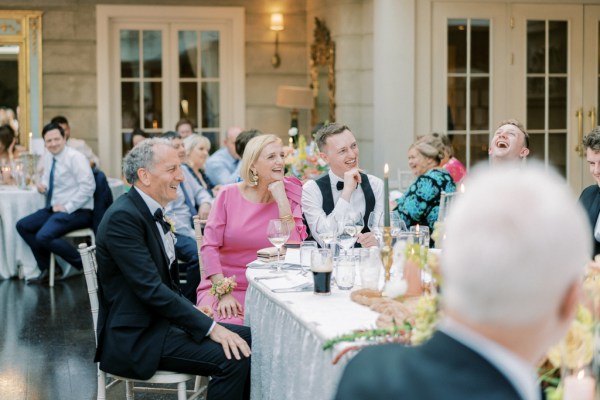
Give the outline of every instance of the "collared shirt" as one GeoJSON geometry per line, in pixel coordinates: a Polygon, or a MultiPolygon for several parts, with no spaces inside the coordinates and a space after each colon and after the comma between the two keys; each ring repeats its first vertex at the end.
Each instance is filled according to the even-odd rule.
{"type": "MultiPolygon", "coordinates": [[[[304,184],[302,194],[302,209],[312,235],[319,243],[323,247],[323,243],[318,236],[316,229],[319,221],[327,217],[323,209],[323,196],[317,184],[314,180],[309,180],[304,184]]],[[[366,205],[364,193],[360,184],[352,194],[349,202],[341,198],[341,191],[337,190],[337,183],[344,180],[329,170],[329,174],[332,190],[333,199],[335,206],[332,213],[340,222],[348,211],[359,212],[364,216],[366,205]]],[[[372,175],[368,175],[369,182],[373,191],[375,198],[375,206],[373,211],[376,213],[383,213],[384,204],[383,181],[379,178],[372,175]]]]}
{"type": "Polygon", "coordinates": [[[228,149],[224,147],[217,151],[209,157],[205,165],[205,170],[206,174],[213,183],[214,185],[235,183],[238,176],[239,176],[239,172],[238,168],[239,160],[234,157],[230,154],[228,149]]]}
{"type": "Polygon", "coordinates": [[[79,152],[65,145],[63,150],[57,155],[48,154],[44,161],[44,172],[42,178],[42,182],[46,187],[47,191],[49,187],[49,181],[53,158],[56,159],[54,174],[52,198],[51,199],[51,205],[61,205],[65,208],[67,213],[71,213],[79,209],[87,209],[92,210],[94,206],[93,196],[96,186],[92,170],[86,158],[79,152]]]}
{"type": "Polygon", "coordinates": [[[446,317],[439,324],[438,329],[478,353],[499,370],[512,384],[523,400],[540,400],[540,392],[536,380],[537,379],[534,368],[526,361],[506,348],[495,342],[485,337],[454,320],[450,318],[446,317]]]}
{"type": "Polygon", "coordinates": [[[67,145],[72,148],[82,153],[88,159],[89,163],[94,165],[99,168],[100,164],[99,158],[93,153],[92,149],[88,146],[84,140],[80,139],[72,138],[67,139],[67,145]]]}
{"type": "Polygon", "coordinates": [[[194,207],[199,208],[202,204],[207,203],[212,205],[213,199],[207,190],[199,184],[187,167],[182,166],[184,181],[177,187],[177,199],[169,202],[165,208],[165,214],[174,220],[175,224],[175,229],[177,233],[188,237],[195,238],[195,232],[192,223],[192,217],[190,209],[186,203],[183,191],[185,189],[194,207]]]}
{"type": "MultiPolygon", "coordinates": [[[[169,259],[169,264],[172,264],[175,260],[174,236],[170,233],[165,234],[162,228],[162,225],[158,221],[154,221],[161,236],[165,250],[169,259]]],[[[133,186],[148,207],[153,216],[157,209],[162,208],[158,202],[138,188],[133,186]]],[[[164,216],[164,209],[163,214],[164,216]]]]}

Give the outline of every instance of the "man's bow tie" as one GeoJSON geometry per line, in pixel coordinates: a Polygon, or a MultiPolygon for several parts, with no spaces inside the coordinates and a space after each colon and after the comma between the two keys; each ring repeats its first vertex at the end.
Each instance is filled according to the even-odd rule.
{"type": "Polygon", "coordinates": [[[170,225],[164,218],[163,212],[161,208],[159,208],[155,211],[154,216],[154,220],[160,224],[162,228],[165,235],[170,231],[170,225]]]}

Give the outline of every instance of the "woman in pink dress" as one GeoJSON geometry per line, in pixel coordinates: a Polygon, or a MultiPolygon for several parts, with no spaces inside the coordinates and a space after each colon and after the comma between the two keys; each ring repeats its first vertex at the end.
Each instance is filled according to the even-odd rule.
{"type": "Polygon", "coordinates": [[[443,145],[444,157],[441,161],[440,166],[444,169],[449,172],[455,183],[456,184],[460,183],[466,175],[467,173],[465,166],[458,159],[454,157],[454,151],[451,143],[447,134],[433,133],[432,136],[440,139],[443,145]]]}
{"type": "Polygon", "coordinates": [[[307,235],[302,219],[301,200],[302,186],[298,178],[284,177],[285,168],[282,142],[277,136],[268,134],[255,137],[246,146],[241,163],[240,174],[242,182],[222,187],[212,207],[204,233],[204,240],[201,251],[203,269],[201,281],[197,290],[197,307],[209,306],[212,310],[215,321],[239,324],[243,324],[245,295],[247,287],[247,281],[245,275],[246,265],[256,259],[257,250],[271,246],[267,236],[268,220],[280,218],[288,222],[291,229],[290,240],[302,241],[307,235]],[[220,300],[209,293],[213,284],[234,275],[237,284],[232,293],[222,296],[220,300]]]}

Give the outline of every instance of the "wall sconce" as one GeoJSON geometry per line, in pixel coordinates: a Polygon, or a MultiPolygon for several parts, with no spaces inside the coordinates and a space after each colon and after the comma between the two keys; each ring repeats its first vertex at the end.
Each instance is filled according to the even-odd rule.
{"type": "Polygon", "coordinates": [[[272,13],[271,16],[270,30],[275,31],[275,52],[272,57],[271,62],[274,68],[278,68],[281,64],[281,60],[278,51],[278,32],[284,30],[283,14],[279,13],[272,13]]]}
{"type": "Polygon", "coordinates": [[[291,126],[289,133],[291,140],[295,144],[297,144],[298,136],[298,109],[312,109],[314,105],[314,100],[311,89],[306,87],[288,86],[279,86],[277,93],[276,106],[290,109],[291,117],[291,126]]]}

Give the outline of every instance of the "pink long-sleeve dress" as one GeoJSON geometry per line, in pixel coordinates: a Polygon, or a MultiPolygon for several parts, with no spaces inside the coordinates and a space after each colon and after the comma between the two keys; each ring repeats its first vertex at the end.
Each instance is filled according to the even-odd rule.
{"type": "MultiPolygon", "coordinates": [[[[236,276],[237,285],[232,294],[243,305],[248,284],[245,274],[247,264],[255,260],[257,250],[267,247],[272,246],[267,237],[267,227],[269,219],[279,219],[279,210],[276,202],[264,203],[255,203],[243,198],[238,184],[233,184],[222,187],[210,213],[204,232],[204,239],[201,251],[203,270],[202,278],[197,290],[197,306],[211,306],[215,321],[243,325],[243,314],[230,318],[218,318],[216,311],[218,300],[209,293],[212,283],[209,276],[221,273],[226,277],[236,276]]],[[[306,229],[302,221],[301,199],[302,187],[301,183],[297,178],[285,177],[284,184],[295,222],[295,227],[290,236],[290,240],[303,240],[307,237],[306,229]]]]}

